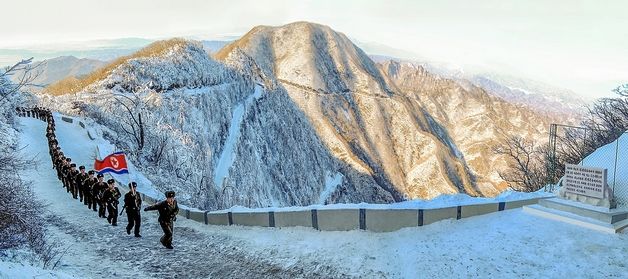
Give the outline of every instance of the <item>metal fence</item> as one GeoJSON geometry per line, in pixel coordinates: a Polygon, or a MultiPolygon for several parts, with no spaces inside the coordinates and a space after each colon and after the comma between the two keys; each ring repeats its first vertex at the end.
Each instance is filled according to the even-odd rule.
{"type": "Polygon", "coordinates": [[[564,176],[565,164],[577,164],[583,166],[602,168],[607,169],[607,182],[609,186],[613,191],[618,207],[624,208],[628,208],[628,132],[611,133],[605,130],[595,130],[582,127],[578,127],[566,125],[552,124],[550,127],[550,132],[548,156],[548,183],[550,186],[549,190],[554,191],[553,187],[561,182],[561,178],[564,176]]]}

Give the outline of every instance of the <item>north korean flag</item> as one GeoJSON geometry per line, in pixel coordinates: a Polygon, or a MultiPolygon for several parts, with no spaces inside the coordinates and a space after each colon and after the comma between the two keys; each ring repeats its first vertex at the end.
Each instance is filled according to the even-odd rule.
{"type": "Polygon", "coordinates": [[[95,171],[101,174],[112,172],[116,174],[121,174],[128,173],[127,163],[124,152],[117,152],[107,156],[102,160],[95,160],[94,167],[95,171]]]}

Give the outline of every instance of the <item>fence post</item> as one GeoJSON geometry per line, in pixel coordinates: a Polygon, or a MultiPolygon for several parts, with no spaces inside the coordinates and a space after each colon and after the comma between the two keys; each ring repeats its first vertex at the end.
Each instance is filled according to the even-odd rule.
{"type": "MultiPolygon", "coordinates": [[[[554,182],[556,174],[556,146],[557,128],[557,124],[551,124],[550,126],[550,130],[549,143],[551,150],[549,172],[547,184],[549,185],[550,190],[548,191],[553,192],[554,188],[554,182]]],[[[547,188],[546,186],[546,190],[547,192],[547,188]]]]}
{"type": "Polygon", "coordinates": [[[613,182],[613,193],[615,193],[616,177],[617,168],[618,156],[619,144],[621,136],[617,138],[616,143],[615,158],[614,165],[613,182]]]}

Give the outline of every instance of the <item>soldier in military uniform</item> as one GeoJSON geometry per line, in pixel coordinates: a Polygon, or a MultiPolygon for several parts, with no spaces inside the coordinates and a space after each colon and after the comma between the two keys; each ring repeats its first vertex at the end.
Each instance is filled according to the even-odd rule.
{"type": "Polygon", "coordinates": [[[96,203],[94,198],[93,195],[93,189],[97,182],[98,184],[98,179],[94,176],[95,172],[91,169],[88,173],[88,177],[83,181],[84,189],[83,188],[84,196],[84,200],[85,200],[88,207],[88,209],[92,209],[92,206],[94,211],[97,211],[96,207],[96,203]]]}
{"type": "Polygon", "coordinates": [[[115,185],[115,179],[109,179],[107,183],[109,187],[104,191],[103,198],[107,206],[108,215],[107,218],[108,222],[114,226],[117,226],[118,207],[119,201],[121,194],[119,190],[115,185]]]}
{"type": "Polygon", "coordinates": [[[130,234],[132,229],[134,228],[134,237],[141,237],[140,232],[141,219],[140,210],[142,202],[140,195],[136,190],[137,186],[137,182],[132,182],[128,184],[130,191],[124,195],[124,208],[127,214],[128,222],[126,229],[127,234],[130,234]]]}
{"type": "Polygon", "coordinates": [[[58,141],[57,141],[55,136],[53,135],[49,140],[49,154],[51,158],[51,161],[53,165],[53,169],[54,167],[54,161],[56,153],[58,153],[58,141]]]}
{"type": "Polygon", "coordinates": [[[62,170],[62,165],[65,161],[65,157],[63,152],[59,149],[57,149],[56,158],[55,156],[54,163],[54,169],[56,169],[58,179],[60,180],[62,179],[61,168],[62,170]]]}
{"type": "Polygon", "coordinates": [[[88,175],[85,171],[85,166],[80,166],[79,169],[80,173],[76,175],[75,179],[74,179],[80,202],[83,202],[85,206],[86,204],[87,206],[87,200],[84,196],[85,188],[85,183],[84,183],[88,177],[88,175]]]}
{"type": "Polygon", "coordinates": [[[74,199],[78,199],[77,194],[76,183],[76,177],[79,173],[79,172],[76,168],[76,164],[72,163],[68,171],[66,176],[67,186],[69,189],[69,191],[74,199]]]}
{"type": "Polygon", "coordinates": [[[159,214],[158,220],[162,229],[165,235],[161,237],[160,241],[165,247],[169,249],[173,249],[172,243],[173,235],[173,224],[176,220],[176,216],[179,210],[177,203],[175,199],[175,191],[165,191],[166,200],[162,201],[151,206],[145,208],[144,211],[158,210],[159,214]]]}
{"type": "Polygon", "coordinates": [[[98,182],[93,186],[93,190],[92,194],[95,199],[96,203],[98,206],[98,216],[101,218],[105,218],[105,207],[104,200],[102,196],[104,194],[104,190],[108,188],[107,183],[104,182],[104,175],[102,174],[97,174],[98,182]]]}
{"type": "Polygon", "coordinates": [[[70,189],[68,181],[68,177],[70,172],[71,164],[71,158],[67,157],[64,162],[62,166],[61,165],[61,170],[62,182],[68,193],[70,192],[70,189]]]}

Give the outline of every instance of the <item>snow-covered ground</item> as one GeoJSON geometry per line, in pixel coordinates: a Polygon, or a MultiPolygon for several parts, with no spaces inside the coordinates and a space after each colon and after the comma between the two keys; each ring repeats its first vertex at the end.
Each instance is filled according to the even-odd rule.
{"type": "Polygon", "coordinates": [[[614,193],[618,203],[617,207],[628,208],[628,171],[626,171],[626,167],[628,167],[628,131],[616,140],[610,143],[598,148],[592,153],[583,159],[584,160],[580,163],[585,166],[601,168],[607,169],[608,186],[615,191],[614,193]]]}
{"type": "Polygon", "coordinates": [[[77,278],[63,272],[46,270],[41,268],[26,264],[0,261],[0,279],[28,278],[56,278],[60,279],[73,278],[77,278]]]}
{"type": "MultiPolygon", "coordinates": [[[[113,227],[73,199],[62,188],[50,166],[44,134],[44,123],[37,120],[21,118],[23,125],[20,140],[24,154],[36,155],[41,162],[38,168],[24,172],[24,176],[35,181],[34,189],[37,196],[49,204],[48,226],[51,237],[60,241],[69,249],[58,268],[62,272],[82,278],[173,278],[245,277],[256,278],[352,278],[462,278],[475,277],[492,278],[497,276],[509,278],[621,278],[626,276],[626,256],[628,252],[628,236],[624,234],[606,234],[525,214],[519,208],[460,220],[446,220],[422,227],[408,228],[389,233],[376,233],[361,231],[337,232],[323,232],[308,228],[272,228],[228,226],[208,226],[181,218],[175,224],[174,251],[166,250],[159,245],[158,240],[161,235],[155,213],[142,214],[142,239],[126,235],[123,228],[127,217],[120,217],[119,227],[113,227]]],[[[79,142],[81,138],[59,136],[62,149],[80,164],[89,165],[93,160],[88,149],[79,142]]],[[[70,135],[72,126],[58,120],[58,135],[70,135]]],[[[0,274],[9,274],[1,265],[0,274]]],[[[446,199],[469,199],[454,196],[446,199]]]]}

